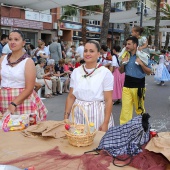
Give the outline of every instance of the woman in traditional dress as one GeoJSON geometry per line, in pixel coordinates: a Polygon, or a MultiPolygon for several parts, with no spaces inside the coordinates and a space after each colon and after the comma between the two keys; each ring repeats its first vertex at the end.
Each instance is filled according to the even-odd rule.
{"type": "Polygon", "coordinates": [[[157,84],[164,86],[165,82],[166,81],[170,81],[170,75],[167,68],[166,69],[165,62],[165,56],[166,52],[165,50],[161,50],[161,55],[159,55],[159,64],[158,66],[154,77],[157,82],[157,84]]]}
{"type": "MultiPolygon", "coordinates": [[[[74,105],[78,105],[82,107],[86,111],[88,118],[89,122],[93,122],[96,129],[103,131],[107,131],[109,127],[114,126],[114,123],[112,113],[112,100],[113,80],[113,76],[109,69],[97,63],[97,61],[100,55],[100,46],[98,42],[93,40],[91,40],[86,43],[84,50],[84,57],[85,63],[79,67],[74,69],[71,75],[70,90],[68,96],[66,100],[65,112],[64,119],[71,119],[71,110],[74,105]]],[[[74,111],[75,120],[77,124],[85,124],[86,122],[85,118],[80,108],[76,107],[74,111]]]]}
{"type": "Polygon", "coordinates": [[[30,114],[32,113],[37,114],[41,121],[46,119],[47,110],[46,108],[37,94],[34,90],[36,74],[35,66],[33,60],[27,55],[23,49],[25,42],[24,34],[21,31],[17,30],[13,30],[9,35],[9,46],[12,52],[12,53],[9,54],[4,56],[0,59],[0,80],[1,84],[0,95],[0,111],[4,114],[7,109],[12,114],[30,114]]]}
{"type": "Polygon", "coordinates": [[[122,90],[124,85],[125,75],[125,73],[122,73],[122,75],[119,71],[119,66],[120,66],[119,64],[118,55],[120,51],[121,47],[119,46],[114,46],[112,49],[112,63],[110,69],[110,70],[113,74],[114,80],[113,95],[112,96],[114,106],[116,104],[122,103],[121,102],[122,94],[122,90]]]}
{"type": "Polygon", "coordinates": [[[99,61],[101,65],[106,67],[109,68],[110,68],[112,61],[112,56],[110,52],[108,52],[108,47],[106,45],[102,45],[101,48],[100,53],[101,51],[101,56],[100,61],[99,61]]]}

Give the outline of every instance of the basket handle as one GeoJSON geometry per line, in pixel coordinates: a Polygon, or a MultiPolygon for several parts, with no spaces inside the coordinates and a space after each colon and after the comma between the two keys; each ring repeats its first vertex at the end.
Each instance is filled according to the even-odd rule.
{"type": "Polygon", "coordinates": [[[89,135],[90,133],[89,120],[88,119],[86,111],[79,105],[75,104],[77,105],[73,105],[71,112],[72,114],[72,119],[74,127],[75,125],[75,120],[74,111],[76,107],[79,107],[82,111],[85,117],[87,125],[87,131],[89,135]]]}

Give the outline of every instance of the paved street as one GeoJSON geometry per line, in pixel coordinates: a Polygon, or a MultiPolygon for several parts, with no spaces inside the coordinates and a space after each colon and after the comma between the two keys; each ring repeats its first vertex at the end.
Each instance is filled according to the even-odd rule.
{"type": "MultiPolygon", "coordinates": [[[[160,132],[161,131],[169,131],[170,129],[170,100],[168,99],[170,95],[170,82],[165,83],[165,86],[161,86],[156,84],[154,81],[154,77],[152,76],[147,76],[146,79],[146,97],[145,104],[146,112],[150,114],[151,116],[150,120],[152,128],[156,129],[160,132]]],[[[65,104],[65,100],[67,96],[66,92],[61,96],[57,96],[53,98],[43,100],[48,110],[49,110],[47,118],[49,120],[62,120],[63,118],[65,104]]],[[[121,107],[121,105],[116,105],[114,106],[113,107],[113,113],[115,121],[115,125],[119,125],[119,119],[121,107]]]]}

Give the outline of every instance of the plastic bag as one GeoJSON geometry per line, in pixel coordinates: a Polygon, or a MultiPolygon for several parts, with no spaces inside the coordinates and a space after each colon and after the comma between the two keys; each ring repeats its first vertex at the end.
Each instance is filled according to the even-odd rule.
{"type": "Polygon", "coordinates": [[[22,130],[26,128],[29,124],[29,115],[27,114],[17,115],[13,115],[8,111],[7,110],[4,114],[3,118],[2,119],[2,130],[6,131],[5,132],[18,130],[22,130]]]}

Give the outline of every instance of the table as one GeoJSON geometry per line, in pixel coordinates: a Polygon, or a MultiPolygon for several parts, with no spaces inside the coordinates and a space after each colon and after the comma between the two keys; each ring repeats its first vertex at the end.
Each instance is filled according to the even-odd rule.
{"type": "MultiPolygon", "coordinates": [[[[17,131],[13,132],[4,132],[0,129],[0,142],[1,140],[0,149],[0,161],[2,162],[11,160],[33,152],[46,151],[58,146],[61,152],[73,155],[80,155],[84,153],[85,151],[89,151],[96,148],[98,145],[100,140],[104,134],[104,132],[97,132],[96,136],[95,137],[94,142],[91,146],[83,147],[76,147],[72,146],[68,143],[67,139],[62,138],[58,139],[50,138],[32,138],[24,137],[21,133],[17,131]]],[[[116,167],[112,164],[111,163],[109,169],[120,170],[136,170],[135,168],[127,166],[122,168],[116,167]]]]}

